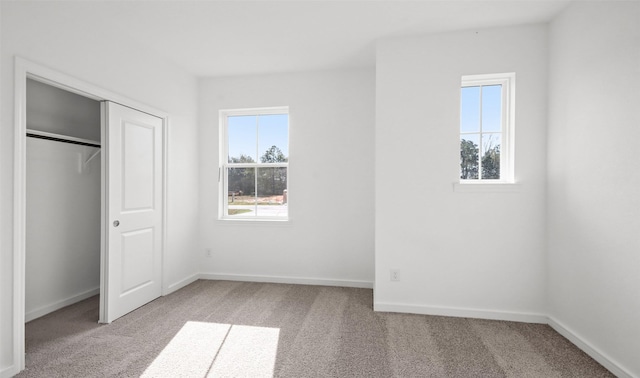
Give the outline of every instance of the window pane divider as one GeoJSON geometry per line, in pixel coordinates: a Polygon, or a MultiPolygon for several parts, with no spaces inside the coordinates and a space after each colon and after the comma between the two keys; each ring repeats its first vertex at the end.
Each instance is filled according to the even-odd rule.
{"type": "Polygon", "coordinates": [[[483,89],[484,85],[480,85],[479,112],[479,144],[478,167],[478,180],[483,180],[483,165],[482,163],[484,150],[483,145],[483,97],[484,93],[483,89]]]}

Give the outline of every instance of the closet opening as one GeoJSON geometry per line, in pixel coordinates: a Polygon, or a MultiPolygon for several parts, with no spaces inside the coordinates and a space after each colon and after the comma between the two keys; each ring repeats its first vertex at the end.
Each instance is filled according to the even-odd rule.
{"type": "MultiPolygon", "coordinates": [[[[26,84],[25,229],[25,324],[73,304],[83,301],[81,318],[75,317],[78,322],[90,322],[96,326],[99,319],[99,299],[101,280],[101,222],[102,218],[101,201],[102,190],[101,153],[101,106],[99,101],[28,78],[26,84]]],[[[56,330],[38,330],[39,335],[30,334],[30,326],[26,327],[26,340],[28,345],[30,337],[44,337],[43,332],[63,336],[74,325],[68,321],[74,319],[74,315],[68,314],[59,320],[65,324],[56,330]]]]}
{"type": "Polygon", "coordinates": [[[163,295],[163,273],[166,217],[167,153],[169,115],[161,110],[16,56],[14,91],[16,106],[14,156],[14,216],[12,356],[16,372],[25,369],[25,359],[30,354],[26,344],[34,346],[51,338],[71,336],[111,322],[163,295]]]}

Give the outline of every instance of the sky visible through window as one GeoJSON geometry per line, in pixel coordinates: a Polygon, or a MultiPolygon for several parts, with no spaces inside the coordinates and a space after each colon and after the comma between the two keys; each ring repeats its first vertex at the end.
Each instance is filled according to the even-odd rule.
{"type": "Polygon", "coordinates": [[[460,116],[461,148],[461,179],[500,179],[500,152],[502,141],[502,85],[484,85],[465,87],[461,88],[461,112],[460,116]]]}
{"type": "Polygon", "coordinates": [[[482,132],[501,132],[501,85],[482,86],[482,112],[480,112],[480,86],[462,88],[461,95],[461,132],[480,132],[480,114],[482,114],[482,132]]]}
{"type": "Polygon", "coordinates": [[[268,114],[270,115],[228,116],[228,152],[230,158],[238,158],[242,155],[249,156],[255,162],[260,162],[260,158],[271,146],[276,146],[282,152],[285,157],[288,157],[288,114],[268,114]]]}

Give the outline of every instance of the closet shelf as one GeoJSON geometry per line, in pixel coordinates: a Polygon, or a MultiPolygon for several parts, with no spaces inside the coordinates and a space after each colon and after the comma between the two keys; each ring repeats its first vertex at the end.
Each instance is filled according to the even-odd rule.
{"type": "Polygon", "coordinates": [[[100,148],[101,146],[100,142],[97,141],[79,138],[58,134],[45,132],[31,129],[27,129],[26,133],[27,137],[31,137],[35,138],[55,141],[74,144],[100,148]]]}

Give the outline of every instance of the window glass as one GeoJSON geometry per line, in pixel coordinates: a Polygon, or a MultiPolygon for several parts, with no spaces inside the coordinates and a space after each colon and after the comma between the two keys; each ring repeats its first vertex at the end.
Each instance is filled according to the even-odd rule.
{"type": "Polygon", "coordinates": [[[461,135],[460,153],[461,169],[461,179],[478,179],[479,175],[479,134],[461,135]]]}
{"type": "Polygon", "coordinates": [[[482,178],[494,180],[500,179],[500,157],[501,137],[501,133],[489,133],[482,135],[482,178]]]}
{"type": "Polygon", "coordinates": [[[228,168],[228,189],[227,193],[228,215],[239,215],[254,212],[255,202],[255,168],[228,168]]]}
{"type": "Polygon", "coordinates": [[[260,162],[264,163],[285,162],[288,160],[288,115],[284,114],[277,114],[273,115],[265,115],[259,116],[258,138],[258,149],[260,156],[260,162]]]}
{"type": "Polygon", "coordinates": [[[482,86],[482,121],[481,123],[483,132],[501,132],[502,124],[501,87],[500,85],[482,86]]]}
{"type": "Polygon", "coordinates": [[[257,137],[257,116],[229,116],[227,120],[228,150],[228,163],[239,162],[255,162],[257,159],[256,143],[257,137]]]}
{"type": "Polygon", "coordinates": [[[221,111],[221,116],[224,138],[220,141],[227,157],[222,159],[221,191],[222,219],[288,219],[288,184],[289,138],[288,109],[282,107],[276,109],[252,109],[232,111],[221,111]]]}
{"type": "Polygon", "coordinates": [[[284,217],[288,216],[286,199],[287,181],[287,167],[269,167],[267,168],[258,168],[257,187],[257,202],[258,200],[257,213],[258,216],[280,217],[284,217]]]}
{"type": "Polygon", "coordinates": [[[461,91],[461,132],[480,132],[480,87],[463,87],[461,91]]]}

